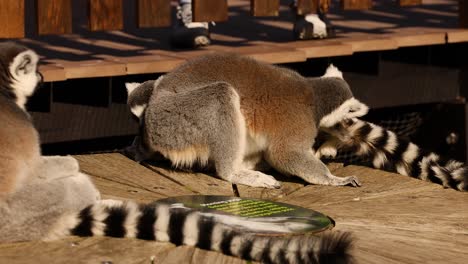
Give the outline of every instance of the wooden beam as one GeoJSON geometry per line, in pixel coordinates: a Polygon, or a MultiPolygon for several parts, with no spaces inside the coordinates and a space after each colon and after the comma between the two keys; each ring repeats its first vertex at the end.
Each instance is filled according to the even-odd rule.
{"type": "Polygon", "coordinates": [[[228,20],[228,9],[226,0],[192,0],[193,20],[195,22],[220,22],[228,20]]]}
{"type": "Polygon", "coordinates": [[[422,0],[399,0],[397,1],[400,6],[411,6],[418,5],[422,4],[422,0]]]}
{"type": "Polygon", "coordinates": [[[37,0],[37,20],[38,32],[40,35],[45,34],[66,34],[72,32],[72,15],[71,0],[37,0]]]}
{"type": "Polygon", "coordinates": [[[372,6],[372,0],[341,0],[341,5],[343,9],[347,10],[351,10],[370,9],[372,6]]]}
{"type": "Polygon", "coordinates": [[[468,28],[468,4],[466,0],[459,0],[459,23],[460,27],[464,28],[468,28]]]}
{"type": "Polygon", "coordinates": [[[137,0],[137,12],[138,12],[137,16],[138,26],[142,28],[151,27],[163,27],[170,26],[172,21],[171,20],[171,8],[170,1],[166,0],[137,0]]]}
{"type": "Polygon", "coordinates": [[[24,0],[0,0],[0,38],[23,38],[25,33],[24,28],[24,0]]]}
{"type": "Polygon", "coordinates": [[[279,14],[279,0],[251,0],[251,12],[252,16],[258,17],[263,16],[278,16],[279,14]]]}
{"type": "Polygon", "coordinates": [[[118,30],[123,28],[123,7],[122,0],[89,0],[89,24],[90,30],[94,31],[103,30],[118,30]]]}

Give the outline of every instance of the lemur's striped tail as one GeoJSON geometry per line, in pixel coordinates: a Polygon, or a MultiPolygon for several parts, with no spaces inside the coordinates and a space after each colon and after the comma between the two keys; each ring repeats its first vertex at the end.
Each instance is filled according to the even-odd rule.
{"type": "Polygon", "coordinates": [[[179,245],[187,245],[209,250],[218,251],[224,254],[265,263],[351,263],[352,259],[349,253],[351,243],[351,239],[348,233],[326,232],[320,236],[305,235],[295,236],[265,236],[255,235],[250,232],[243,232],[237,231],[217,220],[207,214],[183,208],[174,208],[164,204],[139,205],[133,202],[125,202],[109,200],[103,200],[84,209],[80,212],[62,217],[48,237],[49,240],[68,235],[87,236],[101,236],[122,237],[169,242],[179,245]]]}
{"type": "Polygon", "coordinates": [[[334,127],[323,129],[325,141],[317,150],[317,156],[322,157],[332,157],[336,156],[337,152],[348,151],[370,162],[372,167],[428,181],[442,185],[447,188],[452,188],[461,191],[468,191],[468,167],[463,163],[458,161],[445,159],[434,153],[425,151],[410,141],[398,138],[396,134],[377,125],[357,119],[352,119],[340,123],[334,127]]]}

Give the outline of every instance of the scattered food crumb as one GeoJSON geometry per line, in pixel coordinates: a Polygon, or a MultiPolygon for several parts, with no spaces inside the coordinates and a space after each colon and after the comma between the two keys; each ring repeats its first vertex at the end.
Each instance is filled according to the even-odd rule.
{"type": "Polygon", "coordinates": [[[353,201],[360,201],[362,199],[359,197],[355,197],[357,198],[353,198],[353,201]]]}
{"type": "Polygon", "coordinates": [[[154,255],[150,257],[150,264],[154,264],[155,260],[155,256],[154,255]]]}
{"type": "Polygon", "coordinates": [[[73,247],[77,246],[80,244],[76,242],[72,242],[70,245],[73,247]]]}

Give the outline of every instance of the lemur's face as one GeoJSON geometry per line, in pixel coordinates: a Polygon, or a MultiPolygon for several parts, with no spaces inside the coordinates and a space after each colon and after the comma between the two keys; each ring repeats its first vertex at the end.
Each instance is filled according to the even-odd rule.
{"type": "Polygon", "coordinates": [[[39,56],[34,51],[15,43],[9,42],[0,43],[0,88],[3,89],[14,98],[19,106],[23,108],[27,98],[33,94],[36,88],[42,81],[42,76],[38,71],[38,66],[39,56]]]}

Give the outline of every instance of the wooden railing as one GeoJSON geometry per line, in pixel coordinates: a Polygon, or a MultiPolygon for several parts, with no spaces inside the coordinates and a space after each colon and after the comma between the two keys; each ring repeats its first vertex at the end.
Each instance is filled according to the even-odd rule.
{"type": "MultiPolygon", "coordinates": [[[[0,0],[0,38],[21,38],[25,36],[25,2],[32,3],[37,19],[37,34],[41,35],[52,34],[71,34],[73,29],[72,6],[72,0],[0,0]]],[[[88,0],[88,27],[89,31],[110,30],[119,30],[123,28],[124,20],[123,0],[88,0]]],[[[136,7],[137,26],[142,28],[151,27],[166,27],[171,25],[171,0],[134,0],[136,7]]],[[[228,19],[227,4],[225,0],[193,0],[193,16],[195,21],[224,21],[228,19]]],[[[251,0],[251,15],[256,16],[277,16],[279,11],[279,0],[251,0]]],[[[297,12],[301,14],[314,12],[319,8],[326,12],[330,4],[330,0],[298,0],[297,12]]],[[[367,9],[372,8],[372,0],[341,0],[341,8],[346,9],[367,9]]],[[[468,28],[468,8],[465,0],[459,0],[460,25],[468,28]]],[[[422,0],[396,0],[400,6],[418,5],[422,3],[422,0]]]]}

